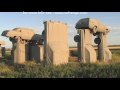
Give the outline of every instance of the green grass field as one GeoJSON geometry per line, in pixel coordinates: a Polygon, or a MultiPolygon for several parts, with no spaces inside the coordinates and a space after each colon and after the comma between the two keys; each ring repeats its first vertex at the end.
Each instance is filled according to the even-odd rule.
{"type": "Polygon", "coordinates": [[[27,64],[21,65],[15,65],[13,64],[13,60],[11,60],[11,57],[9,53],[5,56],[5,58],[0,60],[0,78],[120,78],[120,50],[112,50],[113,56],[113,60],[107,63],[103,62],[98,62],[94,64],[84,64],[77,62],[73,61],[75,60],[70,60],[70,61],[67,65],[53,66],[47,66],[45,67],[41,64],[37,64],[33,61],[25,63],[27,64]]]}

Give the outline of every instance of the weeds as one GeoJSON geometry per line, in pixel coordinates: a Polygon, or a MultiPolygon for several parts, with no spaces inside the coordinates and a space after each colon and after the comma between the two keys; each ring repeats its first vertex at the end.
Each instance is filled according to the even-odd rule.
{"type": "Polygon", "coordinates": [[[69,63],[65,65],[55,66],[47,66],[45,67],[41,64],[36,64],[35,61],[31,61],[26,63],[27,64],[21,65],[16,65],[18,64],[12,65],[14,64],[9,65],[8,62],[9,64],[12,60],[10,55],[5,56],[5,59],[2,59],[0,65],[0,78],[120,78],[120,56],[118,51],[113,51],[113,60],[112,60],[108,63],[103,62],[99,62],[92,64],[82,64],[78,62],[72,62],[72,57],[69,63]]]}

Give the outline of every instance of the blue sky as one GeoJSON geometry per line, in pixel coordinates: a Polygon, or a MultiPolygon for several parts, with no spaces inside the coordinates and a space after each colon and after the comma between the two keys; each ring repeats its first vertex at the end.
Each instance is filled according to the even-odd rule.
{"type": "MultiPolygon", "coordinates": [[[[75,27],[76,22],[80,19],[85,18],[92,18],[97,19],[103,23],[104,24],[108,26],[111,30],[111,31],[108,35],[108,44],[115,45],[120,45],[120,12],[0,12],[0,34],[5,30],[10,29],[12,29],[18,27],[25,27],[34,29],[36,33],[42,34],[41,33],[44,28],[44,26],[43,21],[48,20],[58,21],[62,22],[67,23],[68,27],[69,37],[69,46],[76,46],[76,44],[73,39],[77,32],[74,27],[75,27]]],[[[0,40],[6,42],[6,47],[11,47],[11,43],[8,38],[1,36],[0,36],[0,40]]]]}

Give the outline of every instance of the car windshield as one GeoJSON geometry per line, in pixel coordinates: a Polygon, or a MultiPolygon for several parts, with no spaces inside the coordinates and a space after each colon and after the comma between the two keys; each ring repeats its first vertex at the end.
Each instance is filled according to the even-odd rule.
{"type": "Polygon", "coordinates": [[[8,30],[4,31],[1,35],[3,36],[7,36],[5,35],[10,31],[8,30]]]}

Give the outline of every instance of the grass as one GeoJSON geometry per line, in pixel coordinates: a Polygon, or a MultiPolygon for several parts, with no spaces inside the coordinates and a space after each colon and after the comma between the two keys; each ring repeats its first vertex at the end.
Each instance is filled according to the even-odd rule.
{"type": "Polygon", "coordinates": [[[77,59],[75,58],[70,58],[70,62],[69,63],[65,65],[55,66],[48,66],[44,67],[43,64],[36,64],[35,61],[31,61],[26,63],[27,64],[21,65],[13,65],[11,56],[8,53],[5,57],[5,59],[2,59],[0,62],[0,78],[120,78],[120,50],[114,51],[114,50],[112,51],[113,55],[113,60],[112,60],[108,63],[102,62],[98,62],[94,64],[84,64],[76,62],[74,61],[73,63],[72,59],[77,59]]]}

